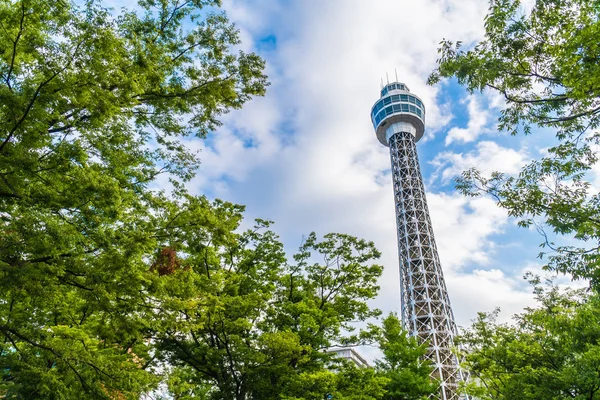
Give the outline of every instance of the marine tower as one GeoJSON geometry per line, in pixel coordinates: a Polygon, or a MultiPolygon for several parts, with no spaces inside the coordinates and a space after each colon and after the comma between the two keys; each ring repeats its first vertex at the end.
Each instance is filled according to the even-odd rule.
{"type": "Polygon", "coordinates": [[[431,376],[441,382],[439,400],[456,400],[465,398],[457,393],[458,384],[463,378],[463,372],[459,369],[458,360],[452,350],[454,337],[457,331],[437,251],[416,149],[416,144],[424,134],[425,108],[420,98],[412,94],[404,83],[394,82],[384,86],[381,91],[381,96],[371,110],[371,118],[379,141],[390,150],[396,217],[399,258],[401,298],[401,316],[404,327],[422,343],[427,341],[429,345],[426,357],[435,367],[431,376]]]}

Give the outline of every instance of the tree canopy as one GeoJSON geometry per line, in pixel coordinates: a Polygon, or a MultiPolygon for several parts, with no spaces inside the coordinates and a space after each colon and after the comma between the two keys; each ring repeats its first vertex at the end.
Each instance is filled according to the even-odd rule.
{"type": "Polygon", "coordinates": [[[597,152],[599,144],[598,127],[600,122],[600,51],[597,40],[600,35],[600,6],[597,0],[537,0],[527,12],[518,0],[492,0],[485,22],[485,38],[471,48],[464,50],[460,42],[445,40],[441,43],[439,64],[428,80],[433,83],[444,77],[454,77],[470,91],[491,90],[504,96],[506,104],[499,118],[499,129],[513,133],[540,134],[537,130],[541,128],[556,132],[556,143],[547,150],[547,155],[526,165],[517,178],[496,172],[488,177],[473,169],[466,172],[458,182],[459,189],[470,195],[489,194],[525,227],[537,222],[543,231],[548,226],[555,234],[572,236],[579,240],[578,245],[555,243],[547,234],[542,246],[550,250],[547,266],[550,270],[567,273],[576,278],[589,279],[596,287],[600,281],[600,206],[600,196],[590,182],[590,171],[597,162],[597,152]]]}
{"type": "Polygon", "coordinates": [[[84,395],[95,398],[134,397],[155,385],[157,376],[151,372],[151,332],[161,327],[151,318],[159,304],[155,292],[161,276],[148,265],[159,250],[176,245],[179,224],[196,224],[220,237],[237,226],[236,207],[227,203],[210,204],[204,199],[189,196],[182,190],[174,200],[147,188],[159,172],[169,173],[182,183],[192,175],[196,158],[177,141],[188,134],[202,136],[218,124],[217,116],[265,92],[264,62],[256,54],[232,53],[231,48],[239,42],[237,32],[222,13],[206,8],[218,5],[217,1],[141,1],[139,11],[126,11],[114,16],[94,0],[78,5],[65,1],[0,1],[0,238],[0,346],[1,394],[7,398],[75,398],[84,395]],[[182,221],[182,212],[191,219],[182,221]]]}
{"type": "Polygon", "coordinates": [[[549,131],[555,133],[555,144],[547,150],[547,155],[529,162],[516,177],[496,172],[488,176],[474,169],[465,171],[456,186],[468,196],[489,195],[525,228],[535,224],[544,237],[540,257],[547,257],[546,269],[569,274],[572,278],[590,280],[589,291],[559,290],[556,286],[542,287],[538,278],[531,278],[538,305],[516,316],[513,324],[496,323],[497,312],[481,314],[460,340],[464,346],[465,365],[474,377],[466,388],[471,395],[483,399],[598,399],[600,395],[598,336],[598,290],[600,286],[600,196],[590,180],[592,170],[597,164],[600,116],[600,46],[600,2],[593,0],[536,0],[527,11],[518,0],[491,0],[485,23],[485,38],[472,47],[464,50],[461,43],[445,40],[441,43],[439,64],[428,80],[433,84],[443,78],[454,77],[471,92],[489,90],[501,94],[507,102],[499,117],[498,129],[516,133],[542,135],[549,131]],[[548,235],[548,227],[555,234],[557,243],[548,235]]]}
{"type": "Polygon", "coordinates": [[[386,364],[385,374],[374,368],[359,368],[324,351],[330,346],[378,342],[380,330],[374,324],[357,331],[354,324],[380,315],[366,303],[376,295],[382,267],[374,262],[380,256],[373,243],[344,234],[309,235],[292,261],[285,256],[283,246],[267,221],[257,220],[253,229],[244,230],[243,206],[187,193],[185,186],[199,164],[196,156],[185,147],[185,137],[203,137],[219,125],[219,116],[264,93],[267,85],[263,60],[255,54],[233,51],[239,43],[238,32],[219,9],[219,0],[139,0],[139,8],[115,14],[97,1],[0,0],[0,251],[0,397],[8,399],[138,399],[145,396],[185,399],[320,399],[327,395],[337,399],[381,399],[387,391],[393,370],[407,367],[415,380],[427,380],[429,369],[415,362],[422,349],[396,331],[384,343],[399,340],[403,363],[386,364]],[[151,188],[159,174],[168,174],[175,190],[169,193],[151,188]]]}
{"type": "Polygon", "coordinates": [[[427,344],[418,344],[417,338],[408,336],[407,332],[402,327],[401,321],[394,314],[390,314],[382,322],[382,335],[379,346],[383,354],[382,360],[377,360],[376,365],[379,373],[389,379],[386,388],[386,393],[382,399],[387,400],[425,400],[431,395],[438,392],[438,383],[430,380],[431,366],[422,361],[427,351],[427,344]]]}
{"type": "MultiPolygon", "coordinates": [[[[190,275],[190,292],[196,293],[190,303],[180,302],[182,285],[177,285],[175,308],[161,315],[173,315],[169,319],[174,326],[158,336],[158,349],[176,376],[184,376],[197,387],[212,388],[206,398],[217,399],[246,399],[313,398],[309,393],[336,394],[335,398],[355,398],[342,396],[345,373],[372,383],[374,392],[382,390],[372,371],[366,378],[357,370],[337,366],[338,374],[328,368],[335,361],[326,350],[333,345],[354,345],[373,336],[352,335],[353,323],[378,315],[378,311],[367,306],[366,301],[376,295],[382,267],[368,262],[380,256],[373,244],[347,235],[328,233],[321,242],[311,233],[296,255],[294,264],[287,264],[280,244],[270,231],[261,232],[259,224],[255,229],[217,250],[194,241],[182,251],[190,255],[181,261],[182,275],[190,275]],[[191,267],[185,272],[184,264],[191,267]]],[[[358,393],[368,398],[369,390],[366,386],[358,393]]],[[[175,274],[168,279],[182,279],[175,274]]],[[[198,228],[192,227],[190,234],[198,228]]]]}
{"type": "Polygon", "coordinates": [[[519,398],[524,400],[549,399],[571,399],[592,400],[600,398],[600,345],[600,325],[597,319],[600,303],[597,294],[587,294],[583,291],[571,290],[562,291],[556,286],[550,285],[546,288],[541,285],[538,279],[533,279],[534,288],[539,305],[515,316],[513,325],[496,323],[497,311],[490,313],[480,313],[471,330],[466,332],[459,341],[464,346],[465,366],[472,374],[473,379],[467,391],[476,398],[486,400],[519,398]]]}

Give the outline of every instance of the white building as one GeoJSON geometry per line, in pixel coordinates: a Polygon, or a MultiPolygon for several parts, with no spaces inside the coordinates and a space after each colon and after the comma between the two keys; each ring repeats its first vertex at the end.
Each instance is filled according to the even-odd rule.
{"type": "Polygon", "coordinates": [[[354,363],[360,368],[364,368],[369,367],[368,362],[363,358],[352,348],[346,347],[340,348],[332,348],[327,350],[327,353],[336,355],[336,357],[345,359],[354,363]]]}

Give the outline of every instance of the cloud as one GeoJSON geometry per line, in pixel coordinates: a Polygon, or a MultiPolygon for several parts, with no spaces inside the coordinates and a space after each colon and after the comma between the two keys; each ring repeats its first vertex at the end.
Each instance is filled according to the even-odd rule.
{"type": "Polygon", "coordinates": [[[494,242],[489,237],[501,233],[508,220],[506,212],[496,206],[493,200],[484,197],[468,198],[459,194],[428,193],[427,197],[430,207],[430,212],[436,234],[438,238],[438,249],[443,266],[446,270],[461,271],[465,266],[474,264],[481,266],[488,264],[495,247],[494,242]]]}
{"type": "Polygon", "coordinates": [[[446,136],[445,143],[447,145],[453,142],[458,141],[465,143],[474,141],[479,136],[484,133],[490,132],[488,125],[490,121],[490,113],[487,109],[482,109],[481,100],[481,96],[471,95],[466,99],[461,104],[467,104],[468,116],[468,123],[466,128],[454,127],[451,128],[446,136]]]}
{"type": "MultiPolygon", "coordinates": [[[[468,100],[467,105],[472,111],[469,122],[453,117],[447,104],[436,104],[440,87],[425,86],[426,78],[435,65],[437,44],[444,38],[473,42],[482,35],[486,3],[478,0],[381,1],[376,4],[357,0],[317,1],[231,0],[224,2],[230,17],[242,32],[244,50],[257,50],[266,58],[271,84],[265,98],[252,100],[244,109],[233,111],[224,118],[224,125],[205,142],[192,143],[201,150],[202,167],[192,183],[194,190],[246,204],[248,217],[271,218],[288,251],[293,253],[307,233],[344,232],[373,240],[383,253],[381,261],[385,268],[380,295],[372,304],[387,311],[399,311],[399,283],[395,217],[390,171],[389,151],[376,140],[369,117],[370,107],[379,98],[379,80],[396,69],[400,78],[425,102],[427,109],[427,140],[419,144],[421,163],[433,162],[440,179],[449,179],[471,164],[481,168],[514,170],[527,154],[500,146],[493,139],[473,145],[481,131],[472,124],[486,125],[493,116],[477,102],[484,101],[487,107],[496,107],[491,98],[468,100]],[[451,136],[457,151],[432,155],[426,151],[443,145],[444,140],[432,133],[446,129],[451,118],[474,132],[451,136]],[[484,122],[474,121],[476,113],[486,113],[484,122]],[[261,52],[266,37],[269,48],[261,52]]],[[[528,293],[520,284],[521,276],[491,268],[491,260],[498,256],[496,241],[504,232],[509,218],[488,199],[469,199],[452,192],[428,192],[428,199],[441,260],[459,324],[466,325],[482,308],[492,304],[513,310],[528,293]]]]}
{"type": "Polygon", "coordinates": [[[476,144],[474,149],[470,151],[457,153],[448,151],[440,153],[430,162],[436,169],[433,178],[441,178],[442,182],[446,183],[451,179],[459,175],[464,171],[471,168],[476,168],[484,173],[490,173],[496,171],[511,174],[515,174],[519,172],[521,168],[529,159],[528,153],[526,148],[516,150],[501,146],[495,142],[491,141],[481,141],[476,144]]]}
{"type": "Polygon", "coordinates": [[[457,324],[463,328],[468,327],[475,316],[469,311],[475,303],[480,312],[489,312],[500,306],[501,311],[499,322],[508,322],[514,314],[522,312],[524,307],[536,305],[530,286],[525,285],[521,277],[508,276],[503,272],[497,269],[485,270],[477,269],[468,274],[449,274],[446,278],[448,289],[453,295],[451,301],[457,324]]]}

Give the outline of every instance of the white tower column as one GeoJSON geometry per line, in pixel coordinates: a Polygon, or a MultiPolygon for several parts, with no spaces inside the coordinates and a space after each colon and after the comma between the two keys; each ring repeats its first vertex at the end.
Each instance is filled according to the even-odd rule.
{"type": "Polygon", "coordinates": [[[464,378],[457,359],[453,352],[453,339],[457,331],[437,251],[416,149],[416,142],[423,136],[424,128],[425,109],[421,100],[412,94],[404,84],[395,82],[383,87],[380,100],[374,105],[371,115],[377,136],[381,143],[390,148],[396,217],[399,256],[400,260],[401,316],[404,327],[422,343],[428,343],[428,349],[425,357],[434,367],[431,377],[441,382],[439,400],[455,400],[464,399],[457,391],[459,382],[464,378]]]}

